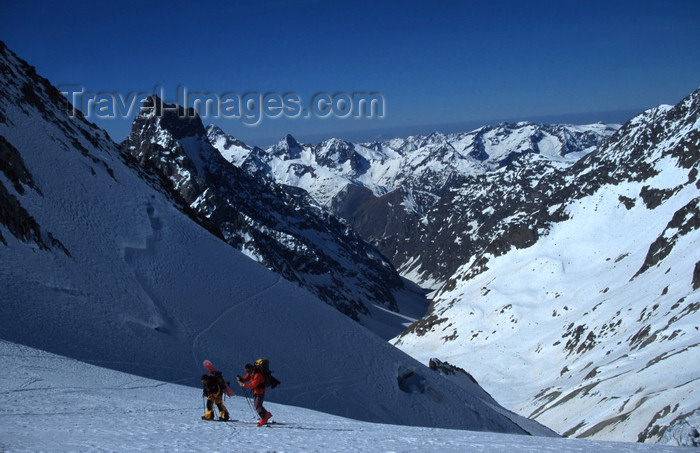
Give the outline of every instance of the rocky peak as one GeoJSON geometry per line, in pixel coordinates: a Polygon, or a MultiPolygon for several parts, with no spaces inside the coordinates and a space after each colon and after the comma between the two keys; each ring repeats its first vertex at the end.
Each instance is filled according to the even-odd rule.
{"type": "Polygon", "coordinates": [[[213,143],[218,140],[223,140],[223,146],[225,149],[229,149],[234,146],[248,150],[253,148],[242,141],[232,136],[225,133],[219,126],[213,125],[208,125],[206,128],[206,133],[208,138],[211,143],[213,143]]]}
{"type": "MultiPolygon", "coordinates": [[[[188,207],[220,231],[227,242],[287,279],[296,282],[342,312],[359,321],[370,316],[369,301],[396,311],[397,305],[392,292],[402,287],[400,277],[385,258],[336,217],[324,211],[302,190],[277,184],[260,171],[263,166],[256,166],[256,171],[247,171],[247,167],[262,157],[256,147],[248,154],[242,168],[233,165],[211,144],[198,116],[185,115],[182,109],[158,109],[157,104],[149,106],[135,119],[131,135],[123,144],[123,149],[138,160],[146,169],[155,172],[175,197],[184,201],[188,207]],[[160,118],[158,112],[168,118],[160,118]]],[[[289,134],[278,145],[276,150],[286,156],[299,151],[301,145],[289,134]]],[[[210,128],[210,133],[217,133],[216,129],[210,128]]]]}
{"type": "Polygon", "coordinates": [[[313,148],[317,164],[330,169],[341,169],[344,164],[348,163],[353,176],[368,169],[370,165],[366,158],[356,152],[354,144],[340,139],[330,139],[313,148]]]}
{"type": "Polygon", "coordinates": [[[274,156],[282,158],[284,160],[299,159],[303,146],[290,134],[288,134],[276,144],[269,148],[268,152],[274,156]]]}
{"type": "Polygon", "coordinates": [[[156,95],[154,95],[145,99],[141,108],[141,111],[137,118],[145,122],[155,120],[160,127],[170,132],[174,139],[178,140],[189,137],[195,137],[206,136],[206,131],[200,117],[197,113],[194,108],[185,109],[180,106],[166,103],[156,95]]]}

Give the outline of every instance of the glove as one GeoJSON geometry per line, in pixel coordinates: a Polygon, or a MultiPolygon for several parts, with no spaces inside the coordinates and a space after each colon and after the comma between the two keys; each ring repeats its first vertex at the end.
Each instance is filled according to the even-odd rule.
{"type": "Polygon", "coordinates": [[[245,383],[239,381],[239,385],[242,387],[245,387],[245,383]]]}

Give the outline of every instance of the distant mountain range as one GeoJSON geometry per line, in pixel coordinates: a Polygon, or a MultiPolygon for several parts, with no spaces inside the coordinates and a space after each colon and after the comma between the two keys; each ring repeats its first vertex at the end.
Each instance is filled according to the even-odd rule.
{"type": "MultiPolygon", "coordinates": [[[[354,229],[365,239],[373,243],[405,275],[422,284],[435,287],[446,280],[464,261],[470,250],[453,244],[449,250],[425,251],[436,231],[422,231],[427,214],[451,188],[461,184],[468,179],[503,168],[521,156],[535,154],[544,157],[555,166],[569,165],[607,140],[619,126],[599,124],[583,126],[559,125],[537,125],[524,122],[483,128],[467,133],[443,134],[439,133],[371,143],[356,144],[332,138],[316,145],[298,143],[290,134],[266,150],[248,146],[214,126],[207,127],[209,140],[228,161],[249,172],[270,178],[281,184],[302,188],[320,204],[351,223],[354,229]]],[[[433,225],[437,231],[445,226],[433,225]]]]}

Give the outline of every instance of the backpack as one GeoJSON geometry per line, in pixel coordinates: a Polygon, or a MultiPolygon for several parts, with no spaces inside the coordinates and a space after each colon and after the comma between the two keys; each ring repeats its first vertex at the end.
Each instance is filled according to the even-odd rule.
{"type": "Polygon", "coordinates": [[[219,371],[215,371],[209,375],[219,386],[221,394],[225,394],[226,392],[227,383],[224,379],[221,372],[219,371]]]}
{"type": "Polygon", "coordinates": [[[265,381],[263,386],[266,388],[268,387],[273,389],[282,383],[274,377],[271,373],[269,366],[269,360],[261,358],[255,361],[255,365],[260,371],[263,376],[265,381]]]}

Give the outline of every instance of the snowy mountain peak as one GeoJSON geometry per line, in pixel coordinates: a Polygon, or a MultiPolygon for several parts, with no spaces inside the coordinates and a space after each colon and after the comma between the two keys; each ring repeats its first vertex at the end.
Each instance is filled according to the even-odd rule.
{"type": "Polygon", "coordinates": [[[341,162],[345,161],[355,150],[355,144],[336,138],[332,138],[325,141],[314,147],[316,156],[339,154],[341,162]]]}
{"type": "Polygon", "coordinates": [[[221,153],[221,154],[227,161],[239,167],[243,166],[243,164],[254,149],[243,142],[225,133],[219,126],[210,125],[206,127],[208,141],[221,153]]]}
{"type": "Polygon", "coordinates": [[[314,148],[315,161],[317,165],[346,175],[351,178],[356,178],[369,169],[371,164],[367,159],[356,151],[354,144],[340,139],[330,139],[320,144],[314,148]]]}
{"type": "Polygon", "coordinates": [[[223,145],[226,150],[232,147],[239,147],[249,151],[253,148],[240,140],[225,133],[219,126],[213,125],[207,125],[206,130],[207,136],[212,144],[220,139],[224,141],[223,145]]]}
{"type": "Polygon", "coordinates": [[[276,144],[270,147],[268,151],[271,155],[286,160],[299,159],[303,145],[298,142],[291,134],[288,134],[276,144]]]}

